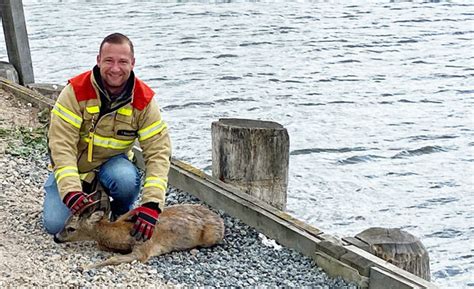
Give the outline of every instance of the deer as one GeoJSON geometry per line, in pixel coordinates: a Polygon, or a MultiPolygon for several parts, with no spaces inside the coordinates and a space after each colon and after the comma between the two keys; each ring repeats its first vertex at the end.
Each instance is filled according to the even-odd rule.
{"type": "Polygon", "coordinates": [[[58,243],[82,241],[95,241],[101,250],[120,253],[125,255],[115,255],[101,262],[82,267],[87,270],[110,265],[118,265],[122,263],[130,263],[137,260],[145,264],[152,256],[158,256],[175,251],[189,250],[198,247],[211,247],[221,242],[224,237],[224,222],[220,216],[203,205],[193,204],[180,204],[165,207],[159,218],[151,239],[144,242],[138,241],[130,235],[133,225],[129,220],[131,211],[123,215],[113,222],[109,220],[104,210],[98,210],[86,215],[80,216],[72,215],[66,222],[64,229],[54,236],[54,240],[58,243]]]}

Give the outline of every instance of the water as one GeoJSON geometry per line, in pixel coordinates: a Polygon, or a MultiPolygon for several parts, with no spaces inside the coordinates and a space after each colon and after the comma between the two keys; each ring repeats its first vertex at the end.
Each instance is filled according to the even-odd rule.
{"type": "MultiPolygon", "coordinates": [[[[433,281],[442,288],[474,288],[474,177],[473,129],[474,71],[474,3],[457,1],[436,3],[392,1],[347,2],[343,1],[320,2],[226,3],[163,3],[139,1],[43,1],[23,0],[36,82],[65,83],[66,79],[93,66],[99,44],[106,34],[119,31],[130,36],[136,47],[136,73],[154,88],[172,132],[174,156],[210,172],[211,156],[211,122],[223,117],[237,117],[276,121],[288,129],[291,145],[288,203],[288,212],[326,232],[341,236],[352,236],[371,226],[400,227],[421,238],[430,253],[433,281]]],[[[0,56],[6,59],[5,47],[1,46],[0,56]]]]}

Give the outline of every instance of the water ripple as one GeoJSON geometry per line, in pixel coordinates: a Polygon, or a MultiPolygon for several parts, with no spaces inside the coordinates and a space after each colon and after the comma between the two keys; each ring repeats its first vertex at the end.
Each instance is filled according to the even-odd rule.
{"type": "Polygon", "coordinates": [[[417,135],[404,138],[411,142],[415,142],[422,141],[431,140],[450,139],[454,139],[459,137],[460,136],[452,135],[426,135],[422,134],[424,135],[417,135]]]}
{"type": "Polygon", "coordinates": [[[224,77],[220,77],[219,80],[238,80],[242,79],[242,77],[236,76],[222,76],[224,77]]]}
{"type": "Polygon", "coordinates": [[[425,209],[435,207],[439,207],[440,205],[444,205],[455,202],[459,201],[459,199],[454,197],[444,197],[440,198],[435,198],[427,200],[425,202],[415,205],[406,207],[409,209],[414,209],[412,208],[419,209],[425,209]]]}
{"type": "Polygon", "coordinates": [[[238,55],[232,54],[220,54],[216,56],[213,57],[218,58],[233,58],[238,57],[238,55]]]}
{"type": "Polygon", "coordinates": [[[417,156],[429,154],[440,152],[444,152],[448,151],[447,149],[440,146],[425,146],[418,149],[410,150],[404,150],[398,153],[392,157],[393,159],[406,158],[414,156],[417,156]]]}
{"type": "Polygon", "coordinates": [[[207,58],[199,57],[186,57],[178,59],[181,61],[190,61],[203,60],[207,58]]]}
{"type": "Polygon", "coordinates": [[[376,155],[364,155],[360,156],[353,156],[342,160],[338,160],[337,163],[341,165],[349,165],[361,163],[370,162],[375,161],[381,159],[385,159],[385,157],[376,155]]]}
{"type": "Polygon", "coordinates": [[[261,41],[263,42],[247,42],[239,44],[239,46],[245,47],[248,46],[266,45],[270,45],[273,43],[269,42],[261,41]]]}
{"type": "Polygon", "coordinates": [[[190,107],[209,107],[214,105],[214,102],[190,102],[180,105],[169,105],[165,106],[162,108],[164,111],[175,110],[184,109],[190,107]]]}
{"type": "Polygon", "coordinates": [[[462,235],[462,231],[454,229],[448,229],[450,228],[439,231],[423,236],[426,238],[443,238],[450,239],[462,235]]]}
{"type": "Polygon", "coordinates": [[[256,101],[255,99],[251,97],[250,98],[234,97],[230,97],[232,98],[220,99],[215,100],[215,103],[219,103],[226,104],[232,102],[252,102],[256,101]]]}
{"type": "Polygon", "coordinates": [[[303,155],[315,153],[344,153],[358,151],[365,151],[370,149],[363,147],[352,147],[354,148],[348,147],[344,147],[342,148],[314,148],[304,149],[294,150],[290,152],[290,155],[303,155]]]}

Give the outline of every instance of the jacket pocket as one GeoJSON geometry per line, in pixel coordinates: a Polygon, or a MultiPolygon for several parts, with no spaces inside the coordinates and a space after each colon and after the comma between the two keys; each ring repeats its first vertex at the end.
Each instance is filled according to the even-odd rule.
{"type": "Polygon", "coordinates": [[[115,138],[119,139],[120,140],[133,140],[138,137],[138,130],[136,125],[134,124],[133,119],[133,115],[125,115],[117,113],[115,117],[115,121],[114,134],[115,138]]]}

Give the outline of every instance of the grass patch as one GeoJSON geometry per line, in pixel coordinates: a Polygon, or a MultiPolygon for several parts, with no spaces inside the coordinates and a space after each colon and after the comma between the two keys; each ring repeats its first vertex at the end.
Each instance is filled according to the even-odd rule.
{"type": "Polygon", "coordinates": [[[20,127],[10,129],[0,129],[0,137],[6,140],[8,144],[6,148],[5,153],[9,154],[13,156],[17,156],[27,158],[31,158],[40,157],[44,156],[47,152],[47,127],[36,128],[20,127]]]}
{"type": "Polygon", "coordinates": [[[0,138],[3,139],[4,139],[9,135],[11,130],[3,128],[0,128],[0,138]]]}

